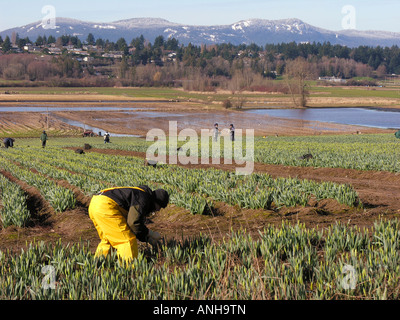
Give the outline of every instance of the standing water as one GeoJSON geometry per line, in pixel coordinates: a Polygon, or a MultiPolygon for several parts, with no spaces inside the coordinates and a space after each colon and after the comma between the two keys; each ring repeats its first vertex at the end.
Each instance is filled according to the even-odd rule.
{"type": "Polygon", "coordinates": [[[395,129],[400,127],[400,111],[391,111],[363,108],[308,108],[306,109],[256,109],[247,111],[248,113],[260,115],[267,115],[273,117],[295,119],[310,121],[316,121],[350,125],[354,125],[386,129],[395,129]]]}

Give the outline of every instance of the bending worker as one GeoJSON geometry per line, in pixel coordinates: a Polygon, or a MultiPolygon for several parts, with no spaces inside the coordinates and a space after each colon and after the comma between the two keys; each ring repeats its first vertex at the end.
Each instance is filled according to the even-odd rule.
{"type": "Polygon", "coordinates": [[[111,247],[115,248],[119,257],[127,261],[137,257],[138,253],[137,240],[150,243],[152,246],[156,246],[161,238],[160,234],[148,229],[145,225],[145,220],[152,212],[156,212],[168,205],[169,199],[169,195],[167,191],[160,189],[153,191],[147,186],[141,186],[139,187],[122,187],[112,188],[101,191],[98,195],[94,195],[89,206],[89,216],[98,232],[101,241],[96,250],[96,256],[107,255],[111,247]]]}
{"type": "Polygon", "coordinates": [[[10,147],[12,148],[14,145],[15,140],[12,138],[5,138],[3,141],[5,148],[9,148],[10,147]]]}

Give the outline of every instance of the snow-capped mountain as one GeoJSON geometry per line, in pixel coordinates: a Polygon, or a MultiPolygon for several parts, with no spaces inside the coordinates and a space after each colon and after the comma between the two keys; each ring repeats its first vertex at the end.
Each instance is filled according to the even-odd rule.
{"type": "Polygon", "coordinates": [[[22,38],[28,37],[33,41],[40,35],[52,36],[70,35],[77,36],[84,41],[91,32],[96,39],[101,38],[105,40],[116,41],[122,37],[129,43],[132,39],[142,35],[152,43],[157,36],[162,35],[166,38],[173,37],[183,44],[191,43],[197,45],[203,44],[230,43],[235,45],[255,43],[261,45],[272,43],[293,42],[327,42],[354,47],[361,45],[376,46],[385,46],[400,45],[400,33],[380,31],[363,31],[351,30],[331,31],[312,26],[298,19],[269,20],[257,19],[244,20],[228,25],[205,26],[185,25],[171,22],[163,19],[153,18],[137,18],[107,23],[87,22],[66,18],[56,18],[56,28],[50,29],[44,29],[41,21],[24,26],[3,31],[0,34],[3,38],[15,32],[22,38]]]}

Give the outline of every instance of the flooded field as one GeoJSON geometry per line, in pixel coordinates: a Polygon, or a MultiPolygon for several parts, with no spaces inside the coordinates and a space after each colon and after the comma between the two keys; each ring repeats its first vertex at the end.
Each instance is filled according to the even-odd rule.
{"type": "Polygon", "coordinates": [[[400,112],[396,110],[380,110],[365,108],[311,108],[307,109],[258,109],[247,111],[250,113],[261,116],[267,115],[273,117],[312,121],[317,121],[342,124],[362,126],[389,129],[394,129],[400,127],[400,112]]]}
{"type": "Polygon", "coordinates": [[[253,129],[256,135],[308,135],[332,133],[353,133],[359,131],[366,133],[381,132],[396,128],[400,122],[400,112],[392,111],[385,111],[362,108],[313,108],[301,110],[297,109],[255,109],[233,110],[217,109],[209,110],[198,107],[183,107],[163,101],[149,103],[135,102],[108,101],[103,103],[95,102],[77,103],[72,102],[29,103],[25,102],[0,105],[0,125],[9,126],[15,124],[31,127],[34,116],[39,119],[37,125],[45,129],[69,126],[78,130],[91,129],[98,133],[108,131],[114,135],[145,136],[150,129],[157,128],[167,131],[169,126],[169,121],[177,121],[178,130],[189,128],[198,131],[202,129],[211,129],[214,123],[218,123],[221,130],[228,128],[231,123],[238,129],[253,129]]]}

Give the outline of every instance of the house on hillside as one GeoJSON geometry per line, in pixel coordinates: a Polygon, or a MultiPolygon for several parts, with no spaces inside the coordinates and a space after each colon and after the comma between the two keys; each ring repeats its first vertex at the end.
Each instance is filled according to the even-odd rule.
{"type": "Polygon", "coordinates": [[[341,78],[338,78],[334,76],[330,77],[319,77],[318,80],[323,81],[329,82],[342,83],[346,83],[346,80],[341,78]]]}
{"type": "Polygon", "coordinates": [[[60,55],[62,52],[63,51],[59,48],[55,47],[51,47],[49,48],[48,49],[49,53],[55,55],[60,55]]]}
{"type": "Polygon", "coordinates": [[[116,59],[120,58],[120,60],[123,56],[123,53],[121,52],[116,52],[112,53],[104,53],[102,56],[102,57],[107,58],[116,58],[116,59]]]}
{"type": "Polygon", "coordinates": [[[176,52],[170,51],[169,52],[165,51],[164,54],[163,58],[162,59],[163,62],[173,62],[171,61],[175,62],[177,58],[177,54],[176,52]]]}
{"type": "Polygon", "coordinates": [[[23,47],[24,51],[26,51],[32,53],[37,52],[41,52],[42,48],[38,46],[36,46],[32,44],[29,43],[27,44],[23,47]]]}

